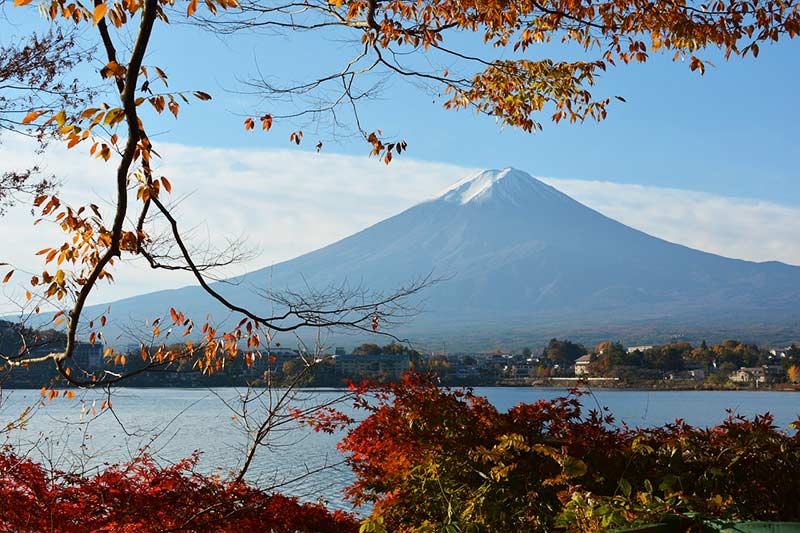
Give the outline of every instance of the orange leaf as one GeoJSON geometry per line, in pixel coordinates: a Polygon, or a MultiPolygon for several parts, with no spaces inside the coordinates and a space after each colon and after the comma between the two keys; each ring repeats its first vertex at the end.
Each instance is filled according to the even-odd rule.
{"type": "Polygon", "coordinates": [[[32,111],[26,115],[22,120],[22,124],[28,124],[32,122],[38,118],[42,113],[43,112],[37,111],[32,111]]]}
{"type": "Polygon", "coordinates": [[[14,273],[14,270],[12,270],[8,272],[3,279],[2,283],[7,283],[11,278],[14,273]]]}
{"type": "Polygon", "coordinates": [[[95,6],[93,17],[93,22],[96,26],[99,22],[105,15],[107,11],[107,6],[104,2],[95,6]]]}

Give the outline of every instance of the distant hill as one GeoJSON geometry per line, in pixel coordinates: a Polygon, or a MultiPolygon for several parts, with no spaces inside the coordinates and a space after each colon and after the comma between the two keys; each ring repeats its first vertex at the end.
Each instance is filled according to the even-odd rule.
{"type": "MultiPolygon", "coordinates": [[[[777,262],[758,263],[727,258],[661,240],[608,218],[521,171],[509,168],[481,172],[463,179],[438,196],[324,248],[252,273],[215,287],[242,305],[263,310],[266,306],[257,289],[306,291],[344,283],[388,291],[429,272],[444,279],[423,293],[425,311],[400,331],[418,341],[446,341],[452,350],[462,345],[521,342],[528,338],[570,334],[589,339],[630,336],[641,341],[661,341],[677,336],[703,336],[712,331],[792,337],[800,330],[800,268],[777,262]]],[[[175,307],[200,319],[210,312],[217,319],[230,316],[197,286],[140,295],[110,304],[115,322],[142,322],[175,307]]]]}

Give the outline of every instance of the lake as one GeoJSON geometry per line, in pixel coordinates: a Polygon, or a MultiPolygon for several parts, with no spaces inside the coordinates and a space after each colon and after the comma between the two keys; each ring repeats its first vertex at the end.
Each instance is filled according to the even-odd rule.
{"type": "MultiPolygon", "coordinates": [[[[241,391],[232,388],[208,389],[143,389],[116,388],[112,398],[116,418],[107,411],[87,424],[93,401],[98,409],[104,397],[101,391],[85,391],[70,400],[59,398],[38,408],[27,427],[8,436],[7,443],[22,450],[34,449],[34,454],[67,469],[78,464],[101,468],[103,462],[126,461],[146,444],[163,465],[200,451],[199,468],[205,472],[216,471],[224,475],[240,466],[244,439],[242,431],[231,418],[232,413],[224,401],[234,404],[241,391]]],[[[661,425],[681,418],[693,425],[706,426],[719,424],[726,416],[726,408],[745,416],[771,412],[778,426],[785,428],[800,415],[800,393],[749,391],[660,391],[600,390],[582,400],[586,409],[606,406],[619,422],[640,427],[661,425]]],[[[335,447],[340,435],[321,434],[292,425],[291,430],[276,435],[269,449],[262,449],[249,472],[249,480],[268,487],[290,483],[280,487],[281,491],[309,501],[326,500],[332,508],[350,509],[340,492],[353,478],[335,447]]],[[[477,387],[474,392],[487,397],[500,411],[519,403],[554,398],[566,394],[564,389],[477,387]]],[[[38,401],[39,390],[4,390],[0,421],[3,426],[26,406],[38,401]]],[[[335,390],[305,390],[295,402],[299,405],[332,399],[341,394],[335,390]]]]}

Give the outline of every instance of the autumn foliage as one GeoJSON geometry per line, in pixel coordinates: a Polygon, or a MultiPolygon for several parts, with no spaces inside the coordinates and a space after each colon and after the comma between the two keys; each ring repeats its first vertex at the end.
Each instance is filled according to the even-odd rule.
{"type": "Polygon", "coordinates": [[[19,533],[49,531],[66,533],[96,531],[130,532],[179,531],[225,532],[268,531],[276,533],[312,532],[325,533],[351,533],[359,529],[353,517],[339,511],[331,512],[317,504],[299,503],[296,499],[277,494],[269,494],[247,485],[231,483],[195,472],[196,457],[165,467],[158,466],[150,457],[142,456],[127,464],[115,465],[95,475],[81,475],[49,471],[29,458],[4,450],[0,455],[0,529],[19,533]]]}
{"type": "MultiPolygon", "coordinates": [[[[768,414],[749,420],[731,415],[722,425],[707,429],[692,427],[679,420],[654,429],[632,429],[616,423],[611,415],[597,409],[584,413],[580,402],[591,404],[594,400],[576,393],[550,401],[520,404],[503,414],[485,399],[465,390],[442,389],[425,376],[407,374],[402,383],[360,388],[357,405],[369,415],[339,444],[358,478],[347,493],[356,504],[374,503],[374,512],[364,527],[368,531],[530,531],[560,528],[570,531],[595,531],[657,521],[668,515],[686,516],[691,512],[728,519],[800,520],[800,436],[779,431],[768,414]]],[[[332,429],[326,417],[319,429],[332,429]]]]}

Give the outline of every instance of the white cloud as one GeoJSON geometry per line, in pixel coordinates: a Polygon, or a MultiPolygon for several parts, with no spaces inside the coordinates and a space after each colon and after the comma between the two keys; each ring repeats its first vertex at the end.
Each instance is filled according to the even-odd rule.
{"type": "MultiPolygon", "coordinates": [[[[157,147],[164,158],[157,174],[168,176],[173,186],[173,198],[184,198],[176,209],[185,228],[193,227],[195,240],[218,242],[228,236],[242,236],[259,254],[224,274],[232,275],[282,261],[331,243],[435,195],[474,168],[399,158],[388,167],[366,157],[274,150],[221,149],[162,144],[157,147]]],[[[757,201],[716,196],[698,192],[605,182],[542,178],[549,183],[608,216],[664,239],[728,256],[760,261],[773,259],[800,265],[800,247],[796,242],[800,209],[757,201]]],[[[68,152],[58,146],[44,157],[45,169],[65,179],[61,198],[72,205],[107,202],[113,195],[112,164],[91,159],[76,149],[68,152]]],[[[42,269],[35,252],[62,239],[56,228],[45,223],[33,227],[29,208],[17,207],[0,220],[0,260],[31,272],[42,269]]],[[[116,284],[99,289],[94,303],[191,283],[189,275],[150,271],[140,260],[118,266],[116,284]]],[[[8,135],[0,147],[0,170],[24,166],[34,156],[30,147],[8,135]]]]}
{"type": "MultiPolygon", "coordinates": [[[[176,208],[183,229],[192,229],[193,240],[202,246],[206,242],[223,243],[229,237],[244,237],[249,248],[258,252],[252,259],[223,272],[227,275],[234,275],[292,258],[336,241],[407,208],[461,177],[466,171],[463,167],[399,159],[388,167],[373,158],[286,151],[257,151],[193,147],[171,144],[158,144],[164,160],[156,168],[157,175],[166,175],[172,184],[172,197],[180,200],[176,208]]],[[[63,178],[64,185],[59,195],[62,200],[73,206],[94,202],[110,217],[109,205],[114,193],[113,164],[88,158],[85,152],[54,147],[43,159],[43,170],[63,178]]],[[[63,241],[63,234],[49,222],[34,226],[29,207],[16,207],[0,220],[0,262],[9,262],[22,271],[41,271],[41,262],[34,255],[40,249],[63,241]]],[[[115,285],[99,287],[93,302],[101,302],[192,283],[191,275],[150,270],[141,260],[118,266],[115,285]]],[[[28,166],[35,155],[31,146],[7,135],[0,147],[0,170],[28,166]]],[[[0,302],[0,312],[11,309],[0,302]]],[[[16,282],[26,278],[16,275],[16,282]]]]}
{"type": "Polygon", "coordinates": [[[797,236],[800,229],[800,209],[757,200],[720,196],[694,191],[607,182],[541,178],[550,184],[576,199],[612,218],[655,236],[694,248],[730,257],[755,261],[775,260],[800,266],[800,243],[797,236]]]}

